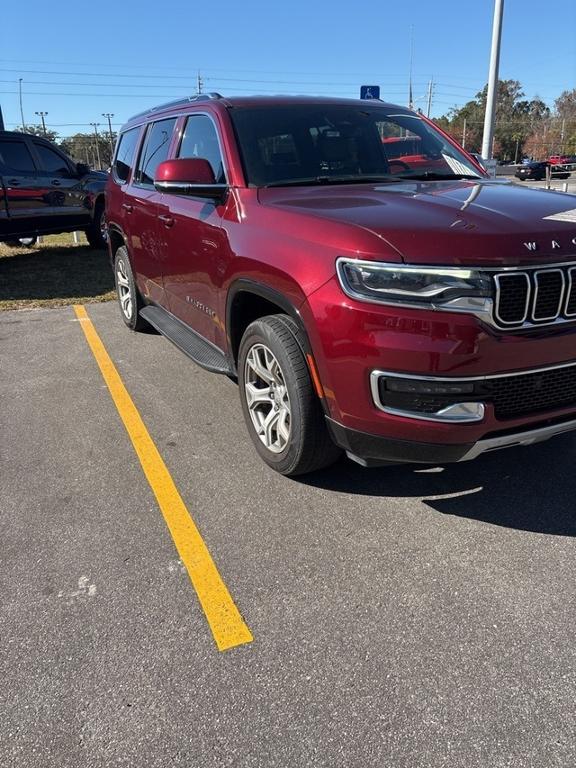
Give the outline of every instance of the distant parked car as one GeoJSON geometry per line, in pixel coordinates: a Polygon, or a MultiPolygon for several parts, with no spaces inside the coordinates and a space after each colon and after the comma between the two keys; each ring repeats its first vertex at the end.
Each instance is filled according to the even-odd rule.
{"type": "MultiPolygon", "coordinates": [[[[520,180],[543,180],[546,176],[546,170],[549,164],[546,160],[541,162],[530,162],[519,167],[516,171],[515,176],[520,180]]],[[[567,171],[559,171],[555,170],[553,165],[551,171],[553,178],[567,179],[571,174],[567,171]]]]}
{"type": "Polygon", "coordinates": [[[548,158],[548,162],[551,166],[556,165],[564,165],[573,162],[570,155],[553,155],[548,158]]]}
{"type": "Polygon", "coordinates": [[[15,247],[34,244],[38,236],[63,232],[84,231],[91,247],[102,248],[106,246],[106,226],[104,214],[104,191],[108,174],[92,170],[82,163],[75,163],[56,146],[44,138],[17,132],[0,131],[0,241],[15,247]]]}

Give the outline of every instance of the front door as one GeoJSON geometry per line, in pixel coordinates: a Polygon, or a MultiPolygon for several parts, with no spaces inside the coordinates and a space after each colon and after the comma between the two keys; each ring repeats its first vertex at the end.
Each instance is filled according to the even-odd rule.
{"type": "MultiPolygon", "coordinates": [[[[226,233],[222,226],[224,206],[210,200],[181,195],[163,194],[159,204],[160,237],[165,255],[163,269],[165,290],[170,311],[194,330],[213,343],[221,342],[224,318],[219,317],[218,310],[219,291],[224,275],[228,245],[226,233]]],[[[214,123],[206,114],[188,116],[176,155],[180,158],[202,158],[210,161],[217,183],[226,183],[221,152],[214,123]]]]}

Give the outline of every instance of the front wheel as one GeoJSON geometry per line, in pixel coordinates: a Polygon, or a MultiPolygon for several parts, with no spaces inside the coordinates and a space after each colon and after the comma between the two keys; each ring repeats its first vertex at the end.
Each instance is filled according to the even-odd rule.
{"type": "Polygon", "coordinates": [[[307,364],[302,349],[302,334],[295,322],[288,315],[272,315],[258,319],[249,326],[243,336],[239,351],[238,377],[241,403],[245,420],[252,440],[261,458],[271,467],[283,475],[294,476],[314,471],[332,464],[341,453],[329,436],[320,402],[315,394],[307,364]]]}

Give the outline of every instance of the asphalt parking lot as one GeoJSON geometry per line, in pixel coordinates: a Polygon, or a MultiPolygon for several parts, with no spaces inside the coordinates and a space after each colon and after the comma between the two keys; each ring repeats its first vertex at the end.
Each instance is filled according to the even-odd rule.
{"type": "Polygon", "coordinates": [[[576,713],[575,558],[576,437],[564,436],[546,444],[488,456],[469,464],[420,470],[407,467],[365,470],[346,461],[306,479],[290,480],[274,474],[257,458],[245,430],[234,383],[199,369],[159,335],[128,333],[113,302],[88,306],[87,311],[167,467],[253,639],[220,652],[187,573],[72,307],[0,312],[0,540],[0,677],[0,766],[23,768],[130,766],[353,767],[564,767],[576,764],[574,724],[576,713]]]}

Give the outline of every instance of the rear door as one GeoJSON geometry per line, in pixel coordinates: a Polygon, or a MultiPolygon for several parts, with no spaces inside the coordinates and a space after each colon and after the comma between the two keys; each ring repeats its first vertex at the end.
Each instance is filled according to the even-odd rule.
{"type": "Polygon", "coordinates": [[[131,183],[126,194],[126,202],[130,207],[130,249],[139,289],[144,296],[157,304],[164,305],[163,264],[164,253],[162,251],[159,232],[159,201],[162,195],[155,190],[153,182],[157,166],[167,159],[172,141],[177,118],[173,117],[148,124],[131,183]]]}
{"type": "Polygon", "coordinates": [[[10,137],[0,137],[0,173],[4,189],[6,206],[0,209],[0,236],[26,234],[45,231],[50,222],[48,192],[33,156],[28,137],[10,137]]]}
{"type": "Polygon", "coordinates": [[[87,196],[83,189],[80,177],[75,167],[65,155],[37,139],[33,139],[32,143],[36,156],[41,180],[47,192],[48,213],[54,230],[60,227],[67,229],[82,229],[90,224],[90,213],[87,203],[87,196]]]}

